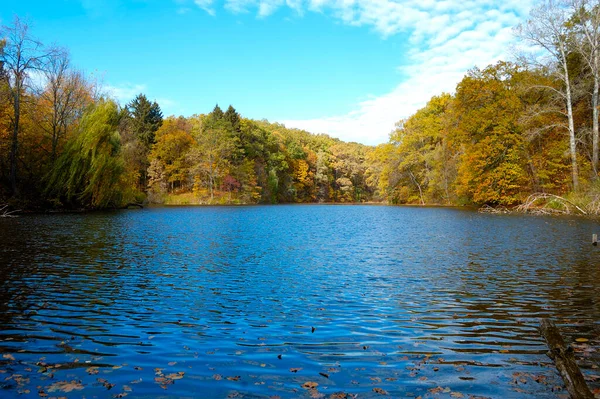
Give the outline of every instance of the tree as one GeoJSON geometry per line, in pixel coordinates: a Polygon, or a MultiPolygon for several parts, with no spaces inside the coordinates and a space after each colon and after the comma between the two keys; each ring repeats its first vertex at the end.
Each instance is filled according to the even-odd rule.
{"type": "Polygon", "coordinates": [[[567,119],[567,129],[569,136],[569,145],[571,160],[573,191],[579,191],[579,178],[573,108],[573,90],[569,67],[569,56],[572,51],[570,44],[570,39],[572,31],[568,23],[567,12],[564,2],[549,0],[543,0],[539,6],[533,9],[527,22],[518,26],[517,31],[522,38],[532,45],[542,50],[549,56],[549,60],[537,57],[528,59],[528,63],[551,72],[561,81],[564,87],[558,88],[550,86],[544,88],[556,93],[562,100],[564,105],[564,113],[567,119]]]}
{"type": "Polygon", "coordinates": [[[592,156],[592,166],[594,179],[598,179],[599,145],[599,102],[600,80],[600,5],[596,2],[592,2],[588,0],[570,0],[571,9],[573,13],[572,21],[576,35],[573,41],[579,53],[583,58],[591,73],[593,81],[592,100],[592,139],[593,143],[592,156]]]}
{"type": "Polygon", "coordinates": [[[155,102],[150,102],[145,95],[139,93],[126,107],[128,116],[127,120],[126,135],[125,140],[128,147],[128,151],[130,162],[136,164],[139,175],[139,186],[142,191],[146,189],[147,181],[147,169],[149,165],[148,156],[152,146],[155,142],[155,135],[157,131],[161,126],[163,121],[163,116],[159,105],[155,102]]]}
{"type": "Polygon", "coordinates": [[[483,70],[474,69],[461,81],[457,87],[453,111],[457,120],[456,126],[452,134],[453,141],[461,143],[462,149],[456,185],[458,194],[470,202],[478,204],[509,205],[517,203],[520,199],[520,193],[526,180],[526,175],[523,165],[523,136],[518,120],[523,108],[517,89],[520,72],[519,67],[509,63],[500,62],[483,70]]]}
{"type": "Polygon", "coordinates": [[[48,105],[49,112],[45,113],[40,124],[50,136],[51,142],[51,162],[56,160],[59,142],[67,135],[69,129],[82,115],[86,107],[91,103],[93,88],[85,79],[82,73],[71,68],[68,53],[64,50],[57,53],[55,57],[50,58],[44,71],[46,84],[39,98],[48,105]]]}
{"type": "Polygon", "coordinates": [[[192,134],[197,144],[189,153],[189,160],[192,165],[191,170],[195,180],[197,193],[201,186],[205,186],[209,191],[211,203],[214,199],[215,191],[220,185],[219,182],[225,176],[229,169],[230,165],[229,158],[234,148],[223,120],[218,114],[210,114],[196,121],[193,127],[192,134]]]}
{"type": "Polygon", "coordinates": [[[5,45],[0,55],[0,61],[7,76],[6,81],[12,105],[13,111],[11,123],[12,127],[12,132],[10,156],[10,183],[13,195],[18,195],[17,181],[18,171],[19,139],[22,99],[26,90],[30,88],[29,84],[31,71],[43,71],[47,63],[56,53],[55,49],[46,49],[43,44],[30,35],[28,24],[15,17],[13,24],[9,26],[3,26],[0,31],[0,36],[5,36],[5,45]]]}
{"type": "Polygon", "coordinates": [[[223,118],[230,123],[233,130],[238,131],[240,128],[240,116],[232,105],[229,105],[228,109],[226,111],[223,115],[223,118]]]}
{"type": "Polygon", "coordinates": [[[150,165],[154,164],[153,168],[156,181],[157,174],[161,169],[165,180],[169,183],[172,191],[177,183],[180,187],[186,181],[189,174],[188,152],[195,143],[190,133],[191,128],[187,122],[182,118],[176,118],[170,117],[165,120],[163,124],[156,133],[156,142],[153,146],[149,156],[150,165]]]}
{"type": "Polygon", "coordinates": [[[121,151],[121,143],[118,128],[122,114],[115,102],[108,100],[102,100],[92,106],[83,116],[78,128],[77,134],[67,144],[65,150],[58,159],[47,183],[47,193],[56,197],[60,200],[73,205],[79,205],[90,208],[118,207],[128,202],[127,193],[128,188],[123,180],[124,162],[121,151]]]}

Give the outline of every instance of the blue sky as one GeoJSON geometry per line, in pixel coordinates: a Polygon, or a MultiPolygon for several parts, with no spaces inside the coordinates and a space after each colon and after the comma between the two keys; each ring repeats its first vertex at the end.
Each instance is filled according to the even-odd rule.
{"type": "Polygon", "coordinates": [[[381,0],[59,0],[50,1],[3,0],[0,17],[3,24],[9,23],[14,15],[28,18],[32,26],[32,33],[45,43],[54,43],[68,48],[76,66],[101,78],[105,90],[123,104],[140,92],[159,102],[165,114],[188,115],[209,112],[217,102],[224,107],[232,104],[243,116],[280,122],[316,133],[327,133],[345,140],[374,144],[385,142],[395,122],[410,115],[433,95],[452,90],[467,70],[476,65],[483,67],[499,59],[507,59],[512,38],[511,27],[527,18],[532,0],[479,1],[381,0]]]}

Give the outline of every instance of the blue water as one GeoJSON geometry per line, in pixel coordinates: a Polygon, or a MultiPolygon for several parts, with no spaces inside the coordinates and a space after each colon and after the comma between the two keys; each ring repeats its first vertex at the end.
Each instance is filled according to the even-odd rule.
{"type": "Polygon", "coordinates": [[[537,330],[540,317],[552,317],[562,328],[568,340],[587,339],[586,343],[575,343],[579,362],[590,379],[599,374],[600,312],[600,250],[590,244],[592,233],[600,233],[600,227],[594,219],[493,215],[455,209],[370,206],[281,206],[160,208],[88,214],[27,216],[0,221],[0,397],[123,397],[281,398],[422,397],[556,398],[565,393],[537,330]]]}

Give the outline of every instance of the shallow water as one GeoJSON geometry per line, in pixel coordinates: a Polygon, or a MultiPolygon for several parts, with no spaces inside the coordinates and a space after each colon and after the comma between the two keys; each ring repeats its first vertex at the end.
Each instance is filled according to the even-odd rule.
{"type": "Polygon", "coordinates": [[[328,397],[338,392],[359,397],[434,397],[555,398],[564,393],[537,329],[539,317],[553,317],[569,340],[589,340],[576,344],[577,356],[591,381],[598,375],[600,330],[600,249],[590,245],[591,233],[600,233],[598,223],[588,219],[490,215],[455,209],[370,206],[296,206],[162,208],[76,215],[25,216],[0,222],[0,397],[64,396],[69,397],[147,397],[264,398],[328,397]]]}

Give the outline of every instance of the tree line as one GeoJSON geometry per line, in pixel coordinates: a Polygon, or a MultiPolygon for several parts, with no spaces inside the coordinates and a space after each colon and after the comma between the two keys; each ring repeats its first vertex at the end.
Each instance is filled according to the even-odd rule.
{"type": "Polygon", "coordinates": [[[474,68],[458,83],[454,94],[441,94],[432,98],[427,105],[408,118],[399,122],[388,143],[379,146],[370,154],[367,176],[376,187],[376,196],[392,203],[411,203],[464,204],[510,206],[522,203],[531,193],[567,194],[575,200],[585,203],[598,203],[600,194],[598,179],[599,137],[598,126],[598,101],[600,78],[600,6],[597,1],[579,0],[553,1],[539,1],[526,22],[514,28],[517,38],[530,52],[520,52],[513,62],[499,62],[482,69],[474,68]]]}
{"type": "Polygon", "coordinates": [[[355,143],[346,143],[323,134],[315,135],[279,124],[245,119],[230,105],[224,112],[217,104],[211,112],[185,117],[163,117],[160,105],[141,94],[123,107],[105,95],[94,80],[72,66],[66,49],[46,46],[32,37],[28,24],[16,17],[12,25],[3,27],[0,47],[0,198],[28,208],[75,208],[94,209],[124,206],[131,203],[212,204],[303,202],[362,202],[372,199],[374,189],[366,183],[366,158],[370,147],[355,143]]]}
{"type": "Polygon", "coordinates": [[[588,0],[542,1],[533,10],[529,20],[514,29],[519,39],[533,52],[520,54],[516,60],[470,70],[458,84],[453,94],[443,93],[432,98],[422,109],[398,123],[388,142],[375,147],[343,142],[324,134],[317,135],[275,123],[244,118],[231,105],[224,111],[217,104],[212,111],[187,117],[163,116],[160,105],[141,94],[123,107],[102,93],[101,86],[70,64],[67,50],[46,46],[32,37],[28,26],[19,19],[1,29],[0,56],[0,198],[30,207],[91,208],[120,207],[130,203],[211,204],[306,202],[354,202],[377,201],[392,203],[511,206],[521,203],[532,193],[568,194],[573,199],[595,203],[600,196],[599,169],[600,4],[588,0]]]}

